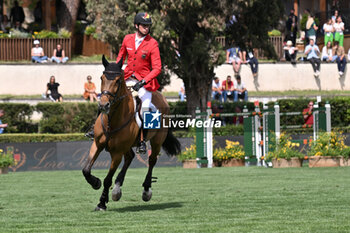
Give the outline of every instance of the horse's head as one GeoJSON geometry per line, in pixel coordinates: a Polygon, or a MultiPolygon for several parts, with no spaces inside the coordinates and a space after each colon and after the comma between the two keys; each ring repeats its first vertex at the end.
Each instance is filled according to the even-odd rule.
{"type": "Polygon", "coordinates": [[[123,59],[120,59],[118,63],[109,63],[103,55],[102,60],[105,69],[101,78],[101,96],[99,104],[99,108],[101,112],[108,114],[111,107],[115,102],[122,100],[121,94],[121,88],[124,83],[124,73],[122,67],[123,59]]]}

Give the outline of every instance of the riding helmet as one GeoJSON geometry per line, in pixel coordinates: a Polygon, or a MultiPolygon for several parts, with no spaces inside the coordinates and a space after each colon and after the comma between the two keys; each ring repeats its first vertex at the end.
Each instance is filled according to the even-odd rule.
{"type": "Polygon", "coordinates": [[[134,19],[134,24],[139,25],[137,24],[151,25],[152,23],[151,17],[148,13],[144,12],[140,13],[137,13],[134,19]]]}

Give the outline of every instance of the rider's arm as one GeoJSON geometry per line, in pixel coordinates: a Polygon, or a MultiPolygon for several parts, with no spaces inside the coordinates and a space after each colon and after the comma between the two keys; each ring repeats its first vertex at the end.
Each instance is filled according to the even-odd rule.
{"type": "Polygon", "coordinates": [[[117,57],[116,62],[119,62],[122,57],[123,59],[123,65],[124,63],[124,59],[125,59],[127,55],[126,46],[126,37],[124,37],[121,48],[120,49],[117,57]]]}
{"type": "Polygon", "coordinates": [[[150,82],[150,81],[158,76],[161,72],[161,61],[159,49],[158,44],[156,41],[151,52],[150,59],[151,57],[151,63],[152,71],[146,76],[144,78],[146,82],[146,83],[150,82]]]}

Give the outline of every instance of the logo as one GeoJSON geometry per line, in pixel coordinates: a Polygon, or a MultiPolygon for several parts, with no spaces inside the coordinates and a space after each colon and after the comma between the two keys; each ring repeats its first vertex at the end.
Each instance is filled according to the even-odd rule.
{"type": "Polygon", "coordinates": [[[143,115],[144,122],[143,123],[143,128],[146,129],[160,129],[161,123],[160,119],[161,113],[160,114],[158,110],[155,112],[144,112],[143,115]]]}
{"type": "Polygon", "coordinates": [[[150,17],[148,13],[147,13],[145,13],[143,17],[145,19],[151,18],[150,17]]]}

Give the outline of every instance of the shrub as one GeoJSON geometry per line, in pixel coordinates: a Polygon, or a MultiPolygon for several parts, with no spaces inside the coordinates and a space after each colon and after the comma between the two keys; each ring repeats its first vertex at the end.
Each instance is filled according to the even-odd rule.
{"type": "Polygon", "coordinates": [[[96,27],[92,25],[90,25],[86,27],[84,32],[86,36],[92,35],[96,33],[96,27]]]}
{"type": "Polygon", "coordinates": [[[45,30],[43,30],[37,33],[34,33],[34,37],[37,39],[48,38],[59,38],[59,36],[56,32],[45,30]]]}
{"type": "Polygon", "coordinates": [[[66,28],[61,28],[60,30],[59,28],[58,36],[61,38],[70,38],[71,36],[71,32],[65,29],[66,28]]]}
{"type": "Polygon", "coordinates": [[[0,103],[0,109],[2,109],[6,112],[2,118],[2,122],[8,124],[8,127],[4,130],[7,130],[5,132],[9,133],[28,132],[26,133],[34,132],[38,129],[36,124],[32,123],[30,119],[33,112],[33,107],[28,104],[10,103],[0,103]]]}
{"type": "Polygon", "coordinates": [[[13,159],[13,154],[8,151],[9,152],[4,152],[1,148],[0,151],[0,167],[8,167],[15,164],[14,157],[13,159]]]}

